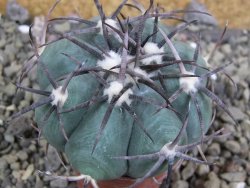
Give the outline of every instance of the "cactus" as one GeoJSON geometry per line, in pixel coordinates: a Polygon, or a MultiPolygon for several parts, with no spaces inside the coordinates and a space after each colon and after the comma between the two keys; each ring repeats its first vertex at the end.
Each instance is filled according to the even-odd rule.
{"type": "MultiPolygon", "coordinates": [[[[57,20],[73,20],[79,22],[79,29],[64,33],[55,32],[59,37],[55,40],[43,45],[47,47],[40,55],[36,47],[37,67],[37,78],[40,90],[23,87],[21,83],[15,84],[18,88],[41,95],[41,100],[13,115],[12,118],[16,118],[29,111],[35,109],[35,120],[42,135],[60,152],[64,152],[73,168],[83,174],[96,180],[103,180],[119,178],[125,176],[138,179],[132,186],[137,185],[145,179],[167,170],[170,175],[174,161],[178,158],[204,164],[212,164],[189,156],[184,153],[202,143],[219,135],[221,130],[209,136],[205,136],[212,122],[212,100],[230,116],[234,118],[225,105],[209,88],[210,77],[223,69],[226,65],[213,70],[208,69],[206,60],[199,53],[199,43],[195,49],[187,43],[175,40],[174,35],[187,27],[195,21],[187,22],[173,30],[169,31],[167,26],[158,20],[175,18],[180,12],[160,13],[158,7],[153,8],[153,0],[150,5],[140,16],[128,18],[118,19],[118,15],[125,4],[125,0],[121,4],[110,17],[106,17],[99,2],[94,0],[100,16],[91,20],[71,18],[58,18],[47,21],[50,25],[57,20]]],[[[170,178],[168,174],[162,185],[168,187],[170,178]]]]}

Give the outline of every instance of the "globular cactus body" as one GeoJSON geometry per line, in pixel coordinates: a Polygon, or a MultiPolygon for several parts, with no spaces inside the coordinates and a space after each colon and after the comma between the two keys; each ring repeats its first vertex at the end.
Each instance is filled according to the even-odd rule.
{"type": "MultiPolygon", "coordinates": [[[[50,105],[36,109],[36,120],[44,135],[51,145],[61,151],[65,152],[71,164],[83,174],[87,174],[96,179],[112,179],[127,175],[131,177],[136,178],[144,176],[148,169],[153,165],[155,161],[131,161],[127,162],[113,159],[112,157],[119,156],[129,156],[152,153],[158,151],[167,143],[171,142],[176,136],[181,128],[183,119],[179,117],[172,111],[166,108],[161,110],[155,114],[157,107],[149,104],[138,103],[137,101],[132,101],[131,105],[147,131],[152,138],[152,141],[135,122],[133,123],[133,119],[125,110],[118,106],[114,108],[98,144],[93,154],[91,154],[96,136],[108,105],[106,101],[86,109],[83,109],[61,115],[64,128],[69,140],[67,141],[61,131],[60,125],[55,114],[52,114],[46,122],[41,122],[42,116],[49,110],[50,105]]],[[[84,67],[93,67],[97,65],[98,59],[71,42],[65,39],[48,46],[43,53],[40,59],[47,67],[54,79],[57,79],[73,71],[77,65],[75,62],[64,56],[60,53],[67,53],[82,62],[85,62],[84,67]]],[[[92,74],[84,74],[73,78],[70,82],[67,88],[69,96],[62,109],[67,109],[81,103],[89,100],[94,94],[98,87],[98,83],[92,74]]],[[[186,133],[188,136],[183,136],[182,143],[191,143],[201,138],[201,130],[197,111],[191,102],[190,119],[186,133]]],[[[209,99],[202,94],[198,93],[198,99],[204,119],[205,131],[207,130],[211,119],[211,103],[209,99]]],[[[161,103],[165,102],[160,95],[150,88],[138,83],[140,87],[132,86],[133,94],[153,99],[161,103]]],[[[173,42],[182,59],[192,61],[194,50],[187,44],[180,42],[173,42]]],[[[183,93],[172,105],[181,114],[186,114],[191,99],[187,94],[183,93]]],[[[99,34],[87,34],[81,39],[89,44],[96,44],[104,48],[103,35],[99,34]]],[[[172,78],[164,81],[167,88],[166,96],[170,97],[179,87],[179,78],[172,78]]],[[[39,68],[38,75],[40,87],[44,89],[49,87],[49,81],[45,76],[40,66],[39,68]]],[[[142,36],[143,41],[153,30],[153,21],[147,21],[142,36]]],[[[177,65],[161,69],[163,74],[178,74],[177,65]]],[[[164,44],[164,50],[169,58],[174,58],[170,49],[164,44]]],[[[199,56],[197,63],[198,65],[205,66],[204,60],[199,56]]],[[[197,68],[197,74],[201,74],[203,70],[197,68]]],[[[156,41],[161,41],[163,38],[159,36],[156,41]]],[[[114,46],[118,46],[119,41],[116,40],[114,46]]],[[[166,31],[166,26],[161,26],[166,31]]]]}
{"type": "MultiPolygon", "coordinates": [[[[49,43],[41,55],[37,55],[38,81],[41,90],[30,89],[17,84],[19,88],[45,96],[41,100],[12,116],[15,118],[35,108],[35,119],[42,134],[58,151],[65,153],[71,165],[82,174],[88,175],[97,180],[105,180],[118,178],[125,176],[137,179],[134,186],[148,177],[153,176],[167,169],[170,175],[174,160],[178,158],[189,160],[204,164],[211,164],[188,156],[185,152],[221,133],[219,130],[211,136],[205,136],[211,124],[212,118],[212,101],[218,104],[229,116],[233,117],[224,104],[217,96],[208,89],[208,81],[212,75],[220,71],[223,67],[211,71],[206,67],[207,63],[199,52],[199,45],[194,49],[187,42],[183,42],[172,39],[175,34],[193,22],[187,23],[170,32],[166,25],[159,23],[160,18],[173,18],[174,13],[160,13],[158,8],[153,10],[152,5],[140,16],[122,20],[116,18],[126,1],[124,0],[110,18],[106,18],[103,12],[98,0],[94,0],[101,17],[90,21],[81,19],[69,18],[60,18],[56,20],[73,20],[81,23],[78,30],[67,33],[58,33],[59,39],[49,43]]],[[[163,181],[169,186],[169,176],[163,181]]]]}

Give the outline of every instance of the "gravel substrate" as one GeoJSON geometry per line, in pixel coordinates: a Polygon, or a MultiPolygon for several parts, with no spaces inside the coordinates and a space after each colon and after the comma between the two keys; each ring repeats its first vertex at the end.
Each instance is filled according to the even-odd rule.
{"type": "MultiPolygon", "coordinates": [[[[210,188],[239,188],[250,187],[250,105],[249,101],[250,95],[250,31],[230,30],[223,40],[222,44],[215,53],[210,63],[211,67],[215,68],[227,62],[231,61],[236,62],[226,68],[226,72],[232,77],[237,86],[237,90],[226,76],[219,76],[215,82],[215,91],[223,100],[228,105],[230,110],[239,123],[239,127],[235,127],[233,122],[226,113],[219,109],[217,111],[216,119],[210,131],[217,130],[223,127],[232,132],[229,137],[221,139],[216,139],[201,146],[208,161],[214,162],[217,164],[209,167],[202,165],[198,165],[191,162],[183,162],[179,170],[175,171],[172,177],[172,187],[177,188],[199,187],[210,188]]],[[[46,141],[42,138],[38,141],[38,134],[33,127],[34,123],[32,120],[33,112],[27,114],[7,124],[6,120],[11,114],[32,103],[36,96],[20,91],[15,94],[16,89],[12,82],[15,82],[20,68],[32,54],[32,49],[29,43],[29,37],[27,33],[20,32],[20,25],[3,17],[0,20],[0,136],[0,187],[11,188],[76,187],[74,183],[69,183],[65,181],[57,179],[52,180],[39,174],[37,170],[44,171],[51,171],[61,175],[68,175],[72,173],[69,167],[66,169],[60,162],[56,153],[52,147],[48,148],[47,154],[45,154],[47,145],[46,141]]],[[[216,40],[220,37],[221,29],[214,27],[205,25],[201,26],[193,26],[178,36],[181,40],[189,40],[190,32],[195,33],[201,32],[202,39],[201,41],[202,53],[205,57],[211,52],[215,45],[216,40]]],[[[35,70],[33,70],[28,77],[24,79],[23,84],[30,87],[37,87],[35,80],[35,70]]],[[[63,25],[57,25],[57,29],[62,30],[68,27],[67,23],[63,25]]],[[[198,151],[195,150],[189,154],[199,156],[198,151]]]]}

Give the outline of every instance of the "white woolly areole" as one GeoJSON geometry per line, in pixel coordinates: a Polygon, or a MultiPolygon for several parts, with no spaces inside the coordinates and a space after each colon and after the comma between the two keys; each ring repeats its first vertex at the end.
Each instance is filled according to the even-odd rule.
{"type": "MultiPolygon", "coordinates": [[[[106,19],[105,22],[107,24],[119,30],[118,23],[117,21],[109,18],[110,19],[106,19]]],[[[118,34],[108,26],[106,27],[109,33],[110,34],[114,36],[118,41],[119,39],[119,42],[122,42],[122,40],[118,34]]],[[[98,32],[102,35],[103,35],[103,31],[102,22],[100,19],[97,23],[97,27],[100,28],[100,32],[98,32]]]]}
{"type": "MultiPolygon", "coordinates": [[[[97,61],[97,65],[103,68],[103,69],[110,70],[111,68],[121,64],[121,60],[122,60],[120,55],[114,52],[115,51],[111,51],[107,53],[109,54],[109,56],[105,55],[105,58],[103,60],[99,60],[97,61]]],[[[118,69],[114,69],[111,71],[118,72],[120,71],[118,69]]]]}
{"type": "MultiPolygon", "coordinates": [[[[109,18],[110,19],[106,19],[105,22],[107,24],[117,29],[119,29],[117,25],[117,21],[109,18]]],[[[100,19],[97,23],[97,27],[100,28],[100,33],[103,34],[102,22],[100,19]]],[[[112,29],[108,28],[109,31],[112,29]]]]}
{"type": "Polygon", "coordinates": [[[65,92],[62,92],[62,86],[60,86],[56,89],[53,89],[51,95],[53,97],[53,101],[50,103],[54,106],[60,105],[58,106],[61,107],[62,107],[67,99],[68,97],[68,93],[67,89],[65,92]]]}
{"type": "MultiPolygon", "coordinates": [[[[162,53],[164,52],[164,48],[163,47],[159,48],[157,45],[157,43],[149,42],[147,42],[144,46],[143,48],[146,55],[147,54],[162,53]]],[[[160,64],[162,60],[162,55],[154,55],[154,56],[143,59],[142,62],[143,64],[148,65],[153,62],[157,62],[155,63],[160,64]]]]}
{"type": "MultiPolygon", "coordinates": [[[[122,83],[121,83],[117,81],[112,81],[114,82],[111,82],[109,87],[104,90],[104,95],[108,95],[108,101],[111,102],[112,98],[117,95],[119,95],[119,94],[123,88],[123,87],[122,83]]],[[[133,94],[133,91],[130,89],[128,89],[119,99],[116,103],[116,106],[121,106],[123,102],[125,102],[129,105],[130,105],[132,101],[131,100],[129,97],[129,95],[133,94]]]]}
{"type": "MultiPolygon", "coordinates": [[[[180,87],[184,89],[184,93],[185,91],[187,94],[191,92],[197,92],[197,87],[199,83],[199,78],[197,77],[182,77],[179,79],[180,87]]],[[[182,74],[194,75],[194,73],[187,71],[182,74]]]]}
{"type": "Polygon", "coordinates": [[[176,155],[176,149],[175,151],[176,147],[175,145],[172,149],[169,149],[168,145],[169,147],[170,143],[165,145],[164,145],[160,151],[160,153],[161,153],[167,158],[174,158],[176,155]]]}

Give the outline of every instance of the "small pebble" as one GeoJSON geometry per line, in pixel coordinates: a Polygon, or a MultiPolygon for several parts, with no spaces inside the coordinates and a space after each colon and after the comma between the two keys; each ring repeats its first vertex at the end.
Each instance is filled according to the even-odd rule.
{"type": "MultiPolygon", "coordinates": [[[[16,23],[14,22],[5,22],[3,25],[4,28],[6,33],[11,34],[13,35],[16,29],[16,23]]],[[[9,41],[6,41],[7,44],[9,41]]]]}
{"type": "Polygon", "coordinates": [[[51,181],[50,182],[50,187],[53,188],[66,188],[68,186],[68,182],[66,180],[56,179],[51,181]]]}
{"type": "Polygon", "coordinates": [[[6,160],[4,158],[0,158],[0,170],[2,170],[6,168],[7,168],[8,164],[6,160]]]}
{"type": "Polygon", "coordinates": [[[250,120],[246,119],[248,120],[244,120],[241,125],[243,130],[242,133],[244,137],[246,137],[250,142],[250,120]]]}
{"type": "Polygon", "coordinates": [[[244,182],[246,179],[246,172],[226,172],[228,173],[224,173],[220,174],[220,176],[221,178],[230,182],[244,182]]]}
{"type": "Polygon", "coordinates": [[[226,55],[231,54],[232,51],[231,46],[230,44],[225,44],[221,46],[222,53],[223,51],[226,55]]]}
{"type": "Polygon", "coordinates": [[[37,149],[35,145],[34,144],[30,144],[29,149],[30,151],[35,152],[37,149]]]}
{"type": "Polygon", "coordinates": [[[240,141],[241,150],[241,154],[244,154],[244,156],[247,156],[249,149],[249,144],[246,138],[245,137],[241,137],[239,141],[240,141]]]}
{"type": "Polygon", "coordinates": [[[227,181],[222,180],[220,181],[221,183],[220,188],[229,188],[229,185],[225,182],[227,181]]]}
{"type": "Polygon", "coordinates": [[[10,143],[14,143],[14,136],[10,134],[5,133],[4,136],[5,141],[10,143]]]}
{"type": "Polygon", "coordinates": [[[17,38],[15,41],[15,43],[14,43],[16,48],[20,51],[21,50],[19,49],[24,47],[22,42],[21,39],[17,38]]]}
{"type": "Polygon", "coordinates": [[[181,174],[183,179],[186,180],[192,176],[193,176],[194,173],[196,168],[196,164],[191,162],[189,163],[188,164],[182,171],[181,174]]]}
{"type": "Polygon", "coordinates": [[[19,31],[24,34],[28,34],[29,32],[29,26],[27,25],[19,25],[18,28],[19,31]]]}
{"type": "Polygon", "coordinates": [[[20,168],[20,163],[19,162],[15,162],[15,163],[10,164],[10,168],[13,170],[19,170],[20,168]]]}
{"type": "Polygon", "coordinates": [[[208,174],[210,170],[208,166],[206,165],[199,165],[196,171],[199,176],[207,175],[208,174]]]}
{"type": "Polygon", "coordinates": [[[204,187],[207,188],[220,188],[220,180],[217,175],[213,172],[210,172],[208,176],[209,180],[205,182],[205,183],[204,187]]]}
{"type": "Polygon", "coordinates": [[[12,174],[15,179],[20,179],[21,178],[21,174],[19,170],[16,170],[12,171],[12,174]]]}
{"type": "Polygon", "coordinates": [[[1,36],[0,39],[0,48],[4,47],[5,46],[7,41],[6,42],[6,37],[5,36],[1,36]]]}
{"type": "MultiPolygon", "coordinates": [[[[3,92],[7,95],[13,95],[15,93],[16,89],[16,87],[12,84],[7,84],[9,85],[5,85],[7,86],[5,87],[3,92]]],[[[15,106],[13,105],[8,105],[11,106],[15,106]]],[[[1,87],[0,89],[1,91],[1,87]]]]}
{"type": "Polygon", "coordinates": [[[230,152],[226,150],[222,150],[222,155],[221,153],[222,157],[226,158],[230,158],[232,156],[231,152],[230,152]]]}
{"type": "Polygon", "coordinates": [[[26,169],[28,167],[29,163],[27,161],[23,161],[22,164],[22,169],[26,169]]]}
{"type": "Polygon", "coordinates": [[[229,106],[229,110],[233,115],[236,120],[245,120],[243,119],[247,116],[242,112],[242,109],[235,107],[231,106],[230,108],[229,106]]]}
{"type": "Polygon", "coordinates": [[[10,105],[6,107],[6,111],[15,111],[16,109],[15,105],[13,104],[11,105],[10,105]]]}
{"type": "Polygon", "coordinates": [[[236,154],[240,153],[241,149],[241,147],[239,143],[237,141],[233,140],[228,140],[230,141],[226,141],[225,146],[228,150],[235,154],[236,154]]]}
{"type": "Polygon", "coordinates": [[[225,57],[225,55],[219,51],[216,51],[214,54],[214,58],[213,58],[215,62],[216,60],[216,63],[220,63],[219,62],[223,61],[223,60],[225,57]]]}
{"type": "Polygon", "coordinates": [[[17,155],[20,160],[23,161],[27,160],[28,159],[28,155],[27,152],[20,150],[22,151],[18,151],[17,155]]]}
{"type": "MultiPolygon", "coordinates": [[[[10,43],[12,44],[7,44],[5,47],[4,53],[5,53],[10,61],[11,62],[14,62],[15,60],[15,55],[18,51],[19,50],[15,47],[14,43],[10,43]]],[[[15,72],[13,71],[17,70],[15,71],[19,70],[15,68],[17,67],[14,66],[14,63],[12,63],[11,67],[12,66],[10,70],[9,70],[11,74],[13,75],[15,72]]],[[[9,67],[5,67],[7,68],[9,69],[9,67]]]]}
{"type": "Polygon", "coordinates": [[[6,168],[8,167],[8,163],[7,162],[4,158],[0,158],[0,180],[5,178],[6,174],[5,173],[6,168]]]}
{"type": "Polygon", "coordinates": [[[22,180],[27,180],[32,174],[34,170],[34,165],[32,164],[30,164],[25,171],[22,177],[22,180]]]}
{"type": "Polygon", "coordinates": [[[245,102],[248,102],[250,98],[250,89],[248,88],[244,90],[243,95],[245,102]]]}
{"type": "MultiPolygon", "coordinates": [[[[6,66],[8,62],[8,59],[6,54],[1,50],[0,51],[0,65],[2,65],[6,66]]],[[[0,38],[0,43],[1,43],[1,39],[0,38]]],[[[1,72],[2,72],[2,71],[1,70],[1,72]]],[[[0,44],[0,45],[1,45],[1,44],[0,44]]]]}
{"type": "Polygon", "coordinates": [[[35,188],[43,188],[44,185],[43,180],[42,181],[38,175],[36,177],[35,188]]]}
{"type": "MultiPolygon", "coordinates": [[[[188,12],[184,15],[185,20],[189,21],[194,20],[198,20],[200,24],[201,23],[209,25],[213,25],[214,26],[218,25],[217,21],[214,17],[203,14],[200,14],[188,12]]],[[[207,8],[204,4],[200,3],[197,1],[194,0],[190,2],[186,9],[187,11],[191,11],[196,10],[203,12],[208,12],[207,8]]]]}
{"type": "Polygon", "coordinates": [[[15,1],[9,1],[7,5],[6,10],[7,15],[11,20],[21,22],[19,23],[23,23],[26,22],[29,18],[29,14],[28,10],[23,7],[15,1]]]}
{"type": "Polygon", "coordinates": [[[176,182],[172,184],[172,187],[177,188],[189,188],[189,186],[188,182],[181,180],[180,180],[176,181],[176,182]]]}
{"type": "Polygon", "coordinates": [[[19,181],[16,182],[16,188],[25,188],[24,183],[24,182],[19,180],[19,181]]]}
{"type": "Polygon", "coordinates": [[[208,154],[214,156],[219,156],[221,152],[221,149],[219,144],[217,143],[213,143],[208,147],[207,152],[208,154]]]}
{"type": "Polygon", "coordinates": [[[250,177],[248,177],[247,182],[249,186],[250,184],[250,177]]]}
{"type": "Polygon", "coordinates": [[[12,63],[14,64],[12,64],[9,66],[4,68],[4,73],[7,77],[11,77],[16,74],[17,71],[21,69],[21,65],[19,65],[12,63]]]}
{"type": "Polygon", "coordinates": [[[11,164],[17,161],[18,159],[16,155],[8,154],[10,155],[6,155],[4,156],[5,160],[9,163],[7,164],[11,164]]]}
{"type": "Polygon", "coordinates": [[[246,187],[246,183],[244,182],[233,182],[235,183],[230,183],[229,186],[229,188],[245,188],[246,187]]]}
{"type": "Polygon", "coordinates": [[[171,178],[171,180],[174,181],[172,182],[177,181],[181,179],[181,176],[180,171],[173,171],[173,174],[172,172],[173,176],[171,178]]]}

